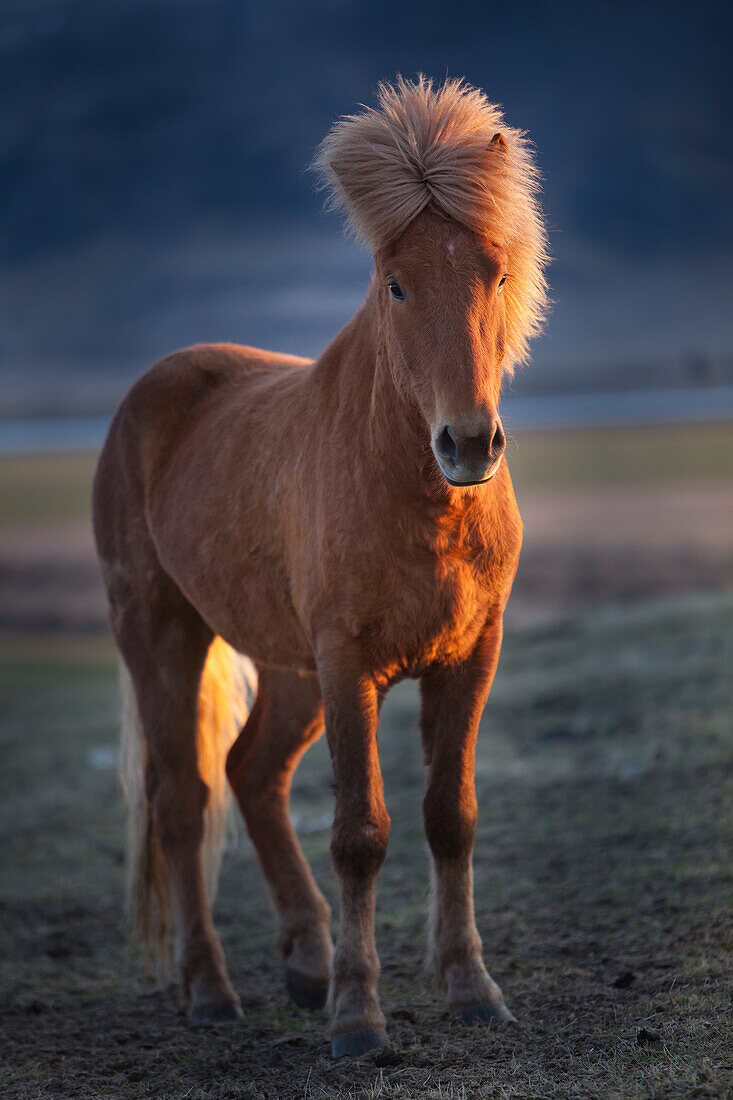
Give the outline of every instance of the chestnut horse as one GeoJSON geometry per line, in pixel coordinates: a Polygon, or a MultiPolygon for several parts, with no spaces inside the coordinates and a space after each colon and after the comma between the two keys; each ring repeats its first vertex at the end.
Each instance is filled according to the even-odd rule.
{"type": "Polygon", "coordinates": [[[377,107],[339,120],[320,148],[316,164],[354,230],[374,251],[374,276],[362,307],[315,362],[233,345],[195,346],[161,360],[134,385],[116,414],[101,456],[94,486],[94,524],[116,638],[132,685],[125,729],[128,789],[133,806],[134,887],[142,930],[163,942],[171,909],[185,1002],[194,1021],[241,1016],[210,911],[229,777],[275,902],[290,994],[302,1006],[330,1005],[333,1054],[354,1054],[388,1043],[377,991],[379,965],[374,936],[375,883],[390,833],[376,741],[380,702],[388,688],[406,676],[421,679],[423,751],[428,770],[423,820],[433,861],[429,956],[449,1008],[465,1022],[513,1020],[484,964],[473,909],[472,856],[476,819],[474,756],[478,725],[498,663],[503,614],[517,566],[522,528],[507,467],[498,405],[503,373],[525,357],[546,305],[546,239],[537,197],[537,177],[524,134],[505,125],[499,109],[460,80],[436,86],[424,78],[380,86],[377,107]],[[332,759],[336,800],[331,852],[341,891],[339,935],[333,951],[329,909],[306,863],[287,812],[294,767],[325,727],[332,759]],[[237,727],[239,654],[252,659],[258,678],[256,700],[241,733],[237,727]]]}

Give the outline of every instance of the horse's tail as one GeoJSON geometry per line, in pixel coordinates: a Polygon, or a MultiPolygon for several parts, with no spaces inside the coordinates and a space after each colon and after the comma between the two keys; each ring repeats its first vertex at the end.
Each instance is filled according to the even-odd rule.
{"type": "MultiPolygon", "coordinates": [[[[256,672],[250,661],[241,657],[217,636],[210,646],[199,689],[197,740],[199,774],[208,787],[209,795],[204,813],[203,868],[210,901],[214,901],[229,821],[230,793],[225,771],[226,756],[247,717],[249,700],[256,689],[256,672]]],[[[145,791],[146,750],[131,677],[123,663],[121,671],[123,708],[120,763],[122,783],[127,805],[127,907],[148,956],[152,946],[163,966],[168,963],[171,917],[168,869],[156,833],[153,811],[145,791]]]]}

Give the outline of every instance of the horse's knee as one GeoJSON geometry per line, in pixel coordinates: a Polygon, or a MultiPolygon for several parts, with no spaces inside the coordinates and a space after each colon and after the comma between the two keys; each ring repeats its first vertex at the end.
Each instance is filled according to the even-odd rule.
{"type": "Polygon", "coordinates": [[[331,850],[334,867],[339,875],[347,875],[362,878],[369,878],[377,873],[386,855],[389,835],[390,820],[386,810],[383,806],[374,809],[358,818],[338,819],[334,822],[331,850]]]}
{"type": "Polygon", "coordinates": [[[439,859],[460,859],[469,857],[473,849],[477,817],[477,806],[474,792],[463,791],[458,797],[454,792],[449,796],[435,784],[429,788],[424,800],[423,809],[426,834],[433,856],[439,859]]]}

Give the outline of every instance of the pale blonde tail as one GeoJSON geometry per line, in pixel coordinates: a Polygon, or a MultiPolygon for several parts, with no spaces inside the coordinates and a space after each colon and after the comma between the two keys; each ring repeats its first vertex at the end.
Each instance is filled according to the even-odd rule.
{"type": "MultiPolygon", "coordinates": [[[[197,744],[199,773],[210,791],[204,815],[203,868],[210,901],[214,900],[227,833],[230,793],[225,771],[226,756],[247,717],[249,703],[256,689],[256,673],[250,661],[240,656],[217,636],[210,646],[199,690],[197,744]]],[[[127,903],[137,932],[149,953],[152,946],[164,966],[168,960],[171,919],[168,869],[157,838],[153,813],[145,791],[145,745],[132,682],[126,667],[121,665],[121,685],[123,706],[120,767],[122,782],[127,804],[127,903]]]]}

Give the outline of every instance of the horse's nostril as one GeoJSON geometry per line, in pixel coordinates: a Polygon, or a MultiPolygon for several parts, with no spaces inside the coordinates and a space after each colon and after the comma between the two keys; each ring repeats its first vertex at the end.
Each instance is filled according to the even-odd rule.
{"type": "Polygon", "coordinates": [[[504,451],[506,444],[506,438],[501,423],[497,422],[491,443],[491,454],[497,454],[504,451]]]}
{"type": "Polygon", "coordinates": [[[449,426],[445,425],[439,434],[436,441],[436,446],[439,453],[442,458],[455,462],[458,457],[458,446],[449,426]]]}

